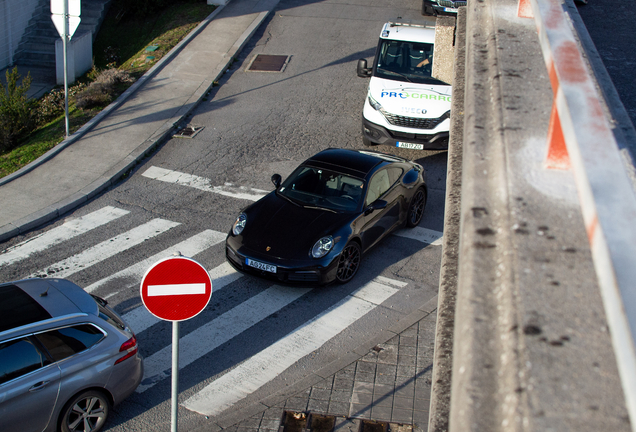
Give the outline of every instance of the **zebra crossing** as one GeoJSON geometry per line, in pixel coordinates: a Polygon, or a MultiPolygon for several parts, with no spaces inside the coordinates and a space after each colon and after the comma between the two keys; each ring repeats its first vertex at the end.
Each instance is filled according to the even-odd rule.
{"type": "MultiPolygon", "coordinates": [[[[182,403],[187,409],[209,416],[217,415],[274,379],[304,357],[318,349],[408,285],[406,282],[377,276],[271,345],[210,382],[182,403]]],[[[183,336],[180,340],[180,369],[184,369],[242,333],[250,330],[267,318],[303,299],[312,289],[271,285],[183,336]]],[[[159,218],[155,218],[95,244],[74,255],[64,258],[25,277],[56,277],[67,278],[93,267],[123,251],[139,247],[143,243],[177,227],[180,223],[159,218]]],[[[0,269],[16,266],[35,255],[73,239],[77,240],[101,227],[108,227],[131,216],[130,211],[108,206],[62,224],[0,253],[0,269]]],[[[210,250],[225,254],[220,245],[225,239],[227,233],[206,229],[165,247],[160,251],[106,277],[84,286],[88,293],[109,289],[118,284],[130,293],[137,289],[143,275],[152,264],[176,252],[192,257],[210,250]]],[[[163,181],[171,181],[239,199],[254,199],[261,191],[230,186],[219,188],[200,178],[153,167],[141,175],[163,181]]],[[[171,363],[171,348],[169,344],[146,356],[144,378],[136,393],[143,394],[168,377],[171,363]]],[[[151,314],[140,304],[125,313],[123,317],[137,335],[141,348],[150,337],[151,329],[161,321],[151,314]]],[[[214,294],[248,277],[236,272],[223,258],[218,259],[224,263],[210,269],[214,294]]],[[[442,233],[419,227],[394,234],[434,245],[440,244],[442,233]]],[[[114,296],[118,292],[110,292],[107,297],[114,296]]]]}

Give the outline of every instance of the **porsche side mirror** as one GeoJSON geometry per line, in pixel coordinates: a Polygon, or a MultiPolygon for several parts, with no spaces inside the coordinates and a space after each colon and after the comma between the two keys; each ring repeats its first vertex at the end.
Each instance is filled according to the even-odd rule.
{"type": "Polygon", "coordinates": [[[388,204],[387,201],[383,200],[376,200],[376,201],[369,205],[365,210],[365,215],[371,214],[372,212],[386,208],[388,204]]]}
{"type": "Polygon", "coordinates": [[[279,188],[281,183],[282,179],[281,175],[277,174],[273,174],[275,175],[272,175],[271,180],[277,190],[279,188]]]}
{"type": "Polygon", "coordinates": [[[365,59],[359,59],[357,65],[357,75],[360,77],[367,78],[365,77],[370,77],[372,73],[372,69],[368,68],[367,65],[367,60],[365,59]]]}
{"type": "Polygon", "coordinates": [[[404,175],[402,181],[405,186],[410,186],[414,185],[417,181],[419,177],[419,172],[417,169],[413,168],[404,175]]]}

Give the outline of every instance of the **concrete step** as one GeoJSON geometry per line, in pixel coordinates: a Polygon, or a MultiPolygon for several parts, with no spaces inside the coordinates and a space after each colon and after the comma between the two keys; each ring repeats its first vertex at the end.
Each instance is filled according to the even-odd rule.
{"type": "MultiPolygon", "coordinates": [[[[44,59],[44,55],[52,55],[52,66],[55,67],[55,43],[60,37],[51,19],[50,6],[50,0],[41,0],[36,8],[14,56],[15,64],[31,64],[34,62],[50,61],[44,59]]],[[[81,22],[75,34],[91,31],[92,35],[94,41],[102,22],[111,0],[82,0],[81,5],[81,22]]]]}

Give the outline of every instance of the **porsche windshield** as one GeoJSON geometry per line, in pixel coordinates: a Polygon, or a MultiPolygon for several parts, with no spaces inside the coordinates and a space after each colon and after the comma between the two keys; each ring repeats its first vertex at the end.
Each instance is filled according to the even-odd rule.
{"type": "Polygon", "coordinates": [[[443,84],[443,82],[432,77],[433,50],[434,44],[382,39],[380,41],[378,58],[375,72],[375,76],[380,78],[424,84],[443,84]]]}
{"type": "Polygon", "coordinates": [[[278,190],[278,193],[298,204],[307,207],[317,207],[335,211],[356,211],[363,196],[364,184],[362,180],[339,173],[333,171],[306,166],[301,166],[294,171],[285,181],[278,190]]]}

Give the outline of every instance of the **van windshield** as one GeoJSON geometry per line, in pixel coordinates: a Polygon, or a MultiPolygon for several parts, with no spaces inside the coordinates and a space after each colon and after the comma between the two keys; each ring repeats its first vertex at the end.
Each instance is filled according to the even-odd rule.
{"type": "Polygon", "coordinates": [[[433,54],[434,45],[429,43],[424,43],[381,39],[378,54],[377,62],[374,75],[380,78],[424,84],[445,84],[445,83],[431,76],[432,72],[433,54]]]}

